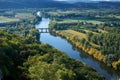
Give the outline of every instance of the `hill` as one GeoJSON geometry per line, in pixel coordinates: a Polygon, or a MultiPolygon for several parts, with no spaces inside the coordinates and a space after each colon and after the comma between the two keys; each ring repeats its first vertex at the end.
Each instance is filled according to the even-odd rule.
{"type": "Polygon", "coordinates": [[[5,9],[8,8],[6,9],[11,8],[48,8],[55,7],[53,8],[58,7],[56,8],[63,7],[71,7],[71,4],[61,2],[55,1],[46,0],[44,1],[40,0],[42,1],[36,0],[20,0],[22,1],[14,0],[9,1],[5,0],[0,0],[0,7],[1,9],[5,9]]]}
{"type": "Polygon", "coordinates": [[[62,2],[50,0],[19,0],[21,1],[15,0],[8,0],[10,1],[6,0],[0,0],[0,9],[5,9],[12,8],[16,9],[14,8],[74,8],[89,9],[120,9],[120,2],[110,2],[112,1],[108,2],[103,1],[105,2],[87,2],[89,3],[83,2],[72,3],[62,2]]]}

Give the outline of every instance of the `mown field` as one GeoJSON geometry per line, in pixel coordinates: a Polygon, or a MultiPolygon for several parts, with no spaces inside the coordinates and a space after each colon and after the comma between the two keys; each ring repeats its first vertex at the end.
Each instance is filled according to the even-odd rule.
{"type": "Polygon", "coordinates": [[[0,17],[0,23],[7,23],[16,22],[27,19],[31,19],[30,20],[35,18],[35,15],[31,14],[33,13],[25,12],[15,12],[11,11],[7,11],[3,13],[0,17]],[[3,14],[4,14],[4,15],[3,16],[3,14]]]}
{"type": "Polygon", "coordinates": [[[61,31],[61,32],[70,34],[78,37],[82,39],[82,38],[86,39],[88,37],[83,33],[82,33],[72,30],[65,30],[61,31]]]}
{"type": "Polygon", "coordinates": [[[4,16],[0,16],[0,23],[6,23],[19,21],[19,19],[17,18],[9,18],[4,16]]]}
{"type": "Polygon", "coordinates": [[[28,19],[35,18],[35,16],[33,14],[29,13],[17,13],[15,16],[15,18],[24,19],[28,19]]]}
{"type": "Polygon", "coordinates": [[[69,18],[71,19],[67,19],[59,20],[58,23],[66,23],[79,22],[85,22],[95,24],[99,24],[104,22],[99,21],[86,18],[69,18]]]}

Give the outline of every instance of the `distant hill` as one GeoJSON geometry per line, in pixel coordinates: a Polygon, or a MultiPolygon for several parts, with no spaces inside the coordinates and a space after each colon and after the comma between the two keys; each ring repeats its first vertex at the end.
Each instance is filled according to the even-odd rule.
{"type": "Polygon", "coordinates": [[[65,2],[61,2],[50,0],[0,0],[0,7],[1,9],[16,8],[54,8],[52,7],[57,8],[69,8],[73,7],[74,9],[74,7],[78,8],[87,9],[110,9],[108,8],[113,9],[120,9],[120,2],[87,2],[89,3],[83,2],[79,2],[70,4],[70,3],[65,2]]]}
{"type": "Polygon", "coordinates": [[[80,8],[90,9],[88,8],[93,9],[120,9],[120,2],[106,1],[102,1],[98,2],[87,2],[89,3],[81,2],[75,3],[73,4],[80,8]]]}
{"type": "Polygon", "coordinates": [[[57,2],[57,1],[43,0],[8,0],[10,1],[6,0],[0,0],[0,8],[4,9],[5,8],[44,8],[57,7],[71,7],[71,5],[67,3],[57,2]]]}

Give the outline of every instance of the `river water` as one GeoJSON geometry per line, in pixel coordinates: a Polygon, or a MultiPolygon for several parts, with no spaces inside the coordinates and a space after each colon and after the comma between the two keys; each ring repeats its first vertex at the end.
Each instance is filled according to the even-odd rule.
{"type": "MultiPolygon", "coordinates": [[[[100,64],[100,63],[93,59],[89,56],[84,54],[85,53],[81,54],[83,53],[79,51],[72,46],[72,44],[71,44],[66,40],[58,36],[54,36],[49,33],[41,33],[40,37],[40,41],[43,43],[46,43],[66,53],[69,57],[80,60],[81,61],[87,64],[93,68],[98,72],[103,75],[106,79],[107,80],[120,80],[120,76],[118,77],[116,73],[115,74],[114,70],[111,69],[106,67],[104,64],[100,64]]],[[[50,20],[51,19],[46,18],[42,18],[42,22],[41,20],[38,24],[35,25],[37,29],[38,28],[48,28],[50,20]]]]}

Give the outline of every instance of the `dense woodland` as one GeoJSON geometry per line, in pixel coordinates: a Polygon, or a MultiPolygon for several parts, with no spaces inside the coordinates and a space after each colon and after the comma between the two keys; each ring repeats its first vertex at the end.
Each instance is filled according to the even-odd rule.
{"type": "Polygon", "coordinates": [[[21,37],[19,37],[13,34],[9,34],[5,32],[1,31],[0,32],[1,37],[0,39],[1,43],[0,50],[1,51],[0,56],[0,68],[2,69],[4,77],[2,78],[5,80],[11,79],[14,80],[18,80],[29,79],[34,80],[32,79],[39,80],[43,79],[46,80],[60,80],[58,79],[67,80],[65,79],[74,80],[82,79],[87,80],[94,80],[98,79],[103,80],[105,79],[99,75],[96,71],[85,64],[84,64],[79,61],[69,58],[62,52],[61,52],[54,48],[46,44],[41,44],[37,42],[33,41],[30,43],[21,37]]]}
{"type": "Polygon", "coordinates": [[[26,10],[20,10],[16,11],[8,10],[3,10],[4,13],[2,17],[0,17],[1,18],[2,18],[0,25],[1,30],[0,31],[0,69],[2,72],[2,80],[46,80],[81,80],[79,79],[86,80],[104,80],[106,79],[93,69],[87,65],[86,64],[74,59],[69,58],[65,53],[58,50],[52,47],[47,44],[43,44],[39,42],[40,34],[38,30],[36,29],[34,25],[39,21],[41,20],[41,17],[36,16],[36,14],[33,14],[37,11],[28,9],[26,10]],[[14,17],[18,18],[18,21],[14,20],[14,17]],[[7,22],[4,22],[4,20],[6,21],[7,19],[7,22]],[[28,17],[28,15],[31,16],[31,17],[28,17]],[[7,16],[5,14],[6,12],[7,16]],[[8,15],[9,13],[9,17],[8,15]],[[12,17],[12,21],[11,19],[12,17]]]}

